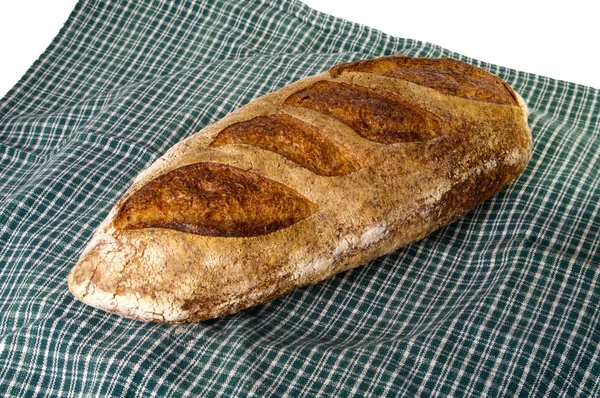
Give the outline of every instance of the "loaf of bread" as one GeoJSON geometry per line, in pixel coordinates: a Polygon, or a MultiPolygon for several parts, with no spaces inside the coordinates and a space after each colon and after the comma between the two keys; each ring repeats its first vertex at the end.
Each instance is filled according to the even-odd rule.
{"type": "Polygon", "coordinates": [[[531,155],[532,143],[525,102],[509,85],[491,73],[454,59],[392,56],[338,65],[323,73],[303,79],[253,101],[179,143],[140,174],[99,227],[68,276],[69,288],[76,298],[92,306],[127,317],[145,321],[176,322],[198,321],[234,313],[362,264],[411,243],[452,222],[501,189],[523,170],[531,155]]]}

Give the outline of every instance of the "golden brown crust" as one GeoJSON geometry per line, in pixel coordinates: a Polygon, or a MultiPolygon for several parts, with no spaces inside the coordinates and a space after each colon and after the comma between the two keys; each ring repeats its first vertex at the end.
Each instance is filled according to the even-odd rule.
{"type": "Polygon", "coordinates": [[[253,145],[279,154],[310,170],[316,174],[324,176],[344,175],[358,170],[361,166],[346,148],[324,135],[315,127],[289,115],[280,113],[276,114],[256,117],[246,121],[233,124],[222,130],[211,143],[211,147],[216,147],[228,144],[242,144],[253,145]]]}
{"type": "Polygon", "coordinates": [[[347,124],[363,137],[376,142],[386,144],[404,142],[421,141],[435,137],[440,130],[439,119],[434,114],[407,102],[388,91],[351,84],[327,81],[320,81],[289,96],[284,102],[284,106],[306,107],[330,115],[347,124]]]}
{"type": "Polygon", "coordinates": [[[496,76],[473,66],[450,58],[417,58],[392,56],[378,59],[344,64],[333,67],[330,71],[334,78],[345,72],[358,72],[371,73],[409,81],[413,83],[435,89],[445,94],[456,96],[462,98],[508,105],[518,105],[517,100],[511,88],[503,81],[496,76]]]}
{"type": "Polygon", "coordinates": [[[230,314],[364,263],[417,240],[460,217],[508,183],[523,170],[531,154],[531,136],[527,124],[527,110],[522,100],[508,85],[487,72],[450,59],[416,59],[395,56],[343,64],[317,76],[309,77],[255,100],[176,145],[140,175],[99,228],[69,276],[69,286],[75,297],[91,305],[135,319],[166,322],[196,321],[230,314]],[[225,196],[211,196],[211,192],[224,192],[225,196]]]}
{"type": "Polygon", "coordinates": [[[307,217],[316,210],[315,206],[296,192],[280,184],[265,178],[257,174],[234,167],[208,162],[203,162],[182,167],[165,174],[149,182],[127,199],[116,214],[113,224],[117,230],[148,228],[166,228],[201,235],[247,237],[267,234],[289,226],[307,217]]]}

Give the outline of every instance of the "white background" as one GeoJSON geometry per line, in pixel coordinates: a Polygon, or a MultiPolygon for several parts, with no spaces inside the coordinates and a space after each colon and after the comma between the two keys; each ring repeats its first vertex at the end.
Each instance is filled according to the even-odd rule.
{"type": "MultiPolygon", "coordinates": [[[[492,2],[479,1],[381,0],[302,0],[305,4],[324,12],[379,29],[394,36],[415,39],[434,43],[461,54],[480,60],[524,71],[600,88],[600,16],[593,1],[538,2],[523,0],[519,1],[507,0],[492,2]]],[[[76,0],[3,0],[0,4],[0,97],[4,96],[46,48],[62,26],[76,4],[76,0]]]]}

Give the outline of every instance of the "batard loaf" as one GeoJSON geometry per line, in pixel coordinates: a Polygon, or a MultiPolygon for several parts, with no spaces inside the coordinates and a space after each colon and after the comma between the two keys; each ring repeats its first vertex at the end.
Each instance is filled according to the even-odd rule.
{"type": "Polygon", "coordinates": [[[501,189],[523,170],[531,155],[532,142],[527,123],[527,107],[519,95],[499,77],[455,59],[392,56],[338,65],[323,73],[303,79],[256,99],[172,147],[137,178],[97,230],[68,276],[69,289],[77,299],[100,309],[139,320],[177,323],[219,317],[271,300],[301,286],[317,282],[419,240],[431,232],[454,221],[501,189]]]}

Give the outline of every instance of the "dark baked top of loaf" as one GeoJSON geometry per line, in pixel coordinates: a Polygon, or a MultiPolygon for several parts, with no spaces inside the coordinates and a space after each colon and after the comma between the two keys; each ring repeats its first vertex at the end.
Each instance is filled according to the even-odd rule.
{"type": "Polygon", "coordinates": [[[160,176],[146,184],[123,204],[115,220],[115,226],[121,229],[152,228],[168,228],[191,233],[213,236],[254,236],[269,233],[291,225],[313,213],[315,209],[315,205],[288,187],[254,173],[230,166],[208,162],[203,162],[182,167],[160,176]]]}
{"type": "Polygon", "coordinates": [[[228,144],[242,144],[253,145],[279,154],[310,170],[316,174],[324,176],[344,175],[358,170],[361,166],[348,149],[332,140],[313,126],[289,115],[283,114],[272,114],[274,115],[259,116],[243,122],[236,123],[222,130],[212,142],[210,146],[215,147],[228,144]]]}
{"type": "Polygon", "coordinates": [[[392,56],[337,65],[330,70],[332,77],[336,77],[345,72],[360,72],[376,74],[404,80],[434,89],[444,94],[455,96],[462,98],[506,105],[518,105],[518,101],[510,87],[500,78],[486,71],[469,64],[450,58],[416,58],[397,56],[392,56]]]}
{"type": "MultiPolygon", "coordinates": [[[[233,237],[248,237],[271,233],[290,226],[314,213],[318,207],[291,188],[255,173],[230,166],[208,162],[201,162],[176,169],[158,177],[135,192],[120,206],[113,225],[118,229],[165,228],[201,235],[233,237]]],[[[291,94],[283,102],[283,108],[302,108],[311,110],[344,123],[359,136],[376,144],[386,145],[430,140],[443,134],[447,127],[443,118],[424,106],[415,104],[388,90],[340,81],[321,80],[291,94]]],[[[346,175],[361,169],[364,165],[345,144],[332,139],[317,127],[284,113],[274,113],[255,117],[227,126],[216,135],[208,147],[215,148],[226,145],[249,145],[273,152],[320,176],[333,177],[346,175]]],[[[328,72],[334,79],[346,73],[361,72],[409,82],[433,89],[445,95],[502,105],[518,106],[518,102],[512,90],[501,79],[479,68],[448,58],[432,59],[394,56],[337,65],[328,72]]]]}

